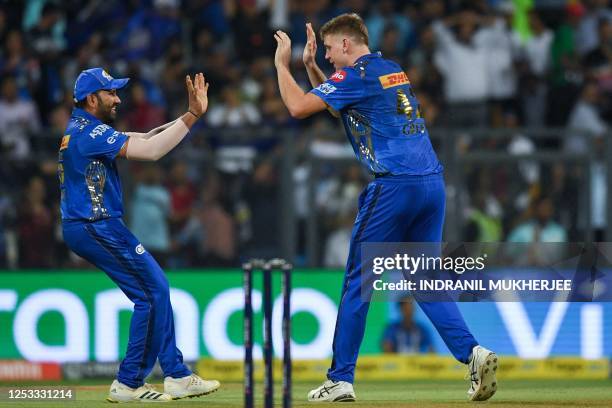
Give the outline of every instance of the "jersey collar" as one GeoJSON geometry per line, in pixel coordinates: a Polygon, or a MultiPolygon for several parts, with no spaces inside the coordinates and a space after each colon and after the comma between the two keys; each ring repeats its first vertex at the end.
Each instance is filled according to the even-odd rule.
{"type": "Polygon", "coordinates": [[[379,51],[371,53],[367,54],[366,54],[358,58],[353,65],[354,66],[363,61],[374,58],[380,58],[382,57],[382,53],[379,51]]]}
{"type": "Polygon", "coordinates": [[[90,113],[82,109],[78,108],[75,107],[72,112],[72,116],[76,117],[80,117],[91,120],[92,121],[100,121],[99,119],[90,113]]]}

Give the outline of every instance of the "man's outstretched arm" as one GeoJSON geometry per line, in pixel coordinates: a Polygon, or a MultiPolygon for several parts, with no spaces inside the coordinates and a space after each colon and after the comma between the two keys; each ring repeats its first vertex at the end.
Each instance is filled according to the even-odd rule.
{"type": "Polygon", "coordinates": [[[206,112],[208,105],[208,100],[207,95],[208,85],[205,81],[203,74],[195,74],[193,83],[189,76],[186,77],[186,85],[189,97],[189,106],[188,111],[166,128],[160,132],[151,136],[150,138],[136,137],[131,137],[125,142],[118,156],[136,160],[146,160],[155,161],[161,158],[179,144],[202,114],[206,112]]]}
{"type": "Polygon", "coordinates": [[[148,139],[157,134],[163,131],[173,125],[176,121],[176,119],[172,121],[159,126],[145,133],[139,132],[124,132],[127,136],[131,137],[148,139]]]}
{"type": "Polygon", "coordinates": [[[293,77],[289,69],[291,54],[291,42],[287,34],[278,30],[275,34],[275,38],[277,42],[277,47],[275,57],[275,63],[281,97],[292,117],[301,119],[309,116],[315,113],[325,110],[327,106],[323,100],[317,96],[311,93],[306,93],[302,90],[293,77]]]}

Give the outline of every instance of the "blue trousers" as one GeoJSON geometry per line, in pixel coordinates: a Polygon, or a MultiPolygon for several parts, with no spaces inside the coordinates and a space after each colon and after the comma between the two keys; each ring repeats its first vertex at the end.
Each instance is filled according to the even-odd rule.
{"type": "MultiPolygon", "coordinates": [[[[356,362],[364,334],[369,302],[364,302],[361,297],[361,244],[369,242],[441,242],[445,210],[445,188],[442,174],[423,176],[394,176],[377,178],[366,187],[359,198],[359,209],[353,229],[333,342],[333,360],[327,375],[330,380],[353,382],[356,362]]],[[[467,327],[455,303],[451,302],[419,302],[417,297],[417,302],[433,324],[455,358],[463,363],[467,363],[473,347],[478,344],[467,327]]]]}
{"type": "Polygon", "coordinates": [[[155,260],[140,244],[138,240],[127,228],[121,219],[111,218],[91,223],[70,221],[63,222],[64,240],[70,249],[106,273],[134,304],[134,312],[131,320],[129,338],[126,355],[120,366],[117,378],[121,383],[134,388],[142,386],[145,378],[149,375],[158,358],[165,376],[177,378],[190,375],[191,371],[183,364],[183,356],[176,346],[172,307],[170,302],[168,281],[161,268],[155,260]]]}

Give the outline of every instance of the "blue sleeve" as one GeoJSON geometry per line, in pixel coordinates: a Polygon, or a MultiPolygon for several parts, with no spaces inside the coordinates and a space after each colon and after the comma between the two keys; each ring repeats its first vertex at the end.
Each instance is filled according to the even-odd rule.
{"type": "Polygon", "coordinates": [[[352,68],[347,68],[336,72],[329,78],[317,87],[311,90],[310,92],[320,97],[326,104],[339,111],[346,107],[359,102],[363,97],[365,93],[365,85],[356,70],[352,68]]]}
{"type": "Polygon", "coordinates": [[[103,124],[96,125],[98,126],[86,128],[79,141],[79,150],[83,156],[91,158],[106,158],[112,160],[115,158],[128,138],[128,136],[115,130],[110,126],[103,124]]]}

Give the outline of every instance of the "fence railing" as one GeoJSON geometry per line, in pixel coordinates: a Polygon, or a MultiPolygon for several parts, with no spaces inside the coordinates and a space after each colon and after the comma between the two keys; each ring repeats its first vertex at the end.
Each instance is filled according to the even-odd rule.
{"type": "MultiPolygon", "coordinates": [[[[466,208],[476,192],[473,186],[479,172],[494,172],[502,168],[511,180],[505,183],[529,186],[521,178],[519,168],[526,163],[538,168],[540,174],[549,173],[557,166],[569,172],[576,202],[556,202],[557,209],[574,206],[577,217],[564,227],[577,230],[577,240],[592,240],[596,238],[594,230],[602,227],[593,225],[591,213],[595,200],[603,200],[606,220],[602,238],[612,241],[612,207],[606,204],[610,202],[612,191],[608,174],[612,174],[612,151],[611,135],[606,135],[602,143],[593,143],[593,136],[585,132],[565,129],[431,129],[430,134],[439,157],[445,168],[445,178],[447,186],[447,209],[444,240],[456,242],[461,241],[466,208]],[[603,196],[600,191],[594,196],[592,189],[593,179],[592,168],[596,162],[605,169],[603,175],[607,189],[603,196]],[[508,152],[507,143],[520,134],[533,146],[525,152],[508,152]],[[577,152],[563,148],[568,135],[583,137],[587,141],[585,150],[577,152]]],[[[190,138],[196,143],[188,141],[161,161],[162,166],[175,161],[185,161],[203,172],[221,168],[219,161],[224,159],[220,152],[228,147],[245,146],[253,151],[254,155],[235,158],[238,162],[244,161],[238,172],[244,173],[247,180],[259,161],[265,158],[273,163],[276,174],[276,196],[262,197],[277,205],[278,213],[274,222],[278,224],[276,255],[309,266],[320,266],[322,262],[321,248],[325,238],[317,205],[317,189],[325,178],[338,177],[341,171],[357,162],[345,150],[335,148],[334,153],[322,154],[312,144],[322,136],[311,130],[281,129],[267,127],[235,130],[213,129],[200,130],[190,138]],[[305,186],[297,176],[297,169],[303,169],[308,173],[305,186]],[[305,216],[296,211],[296,204],[307,211],[305,216]],[[305,187],[306,198],[297,191],[305,187]],[[214,146],[201,142],[214,140],[214,146]]],[[[36,150],[26,159],[34,163],[55,157],[55,152],[36,150]]],[[[346,141],[339,125],[338,129],[324,138],[337,146],[346,141]]],[[[133,182],[131,173],[123,170],[121,176],[129,190],[133,182]]],[[[3,160],[11,162],[10,152],[5,152],[3,160]]],[[[48,146],[48,143],[33,142],[31,146],[48,146]]],[[[542,179],[538,182],[546,187],[547,180],[542,179]]],[[[492,180],[492,186],[496,187],[500,181],[492,180]]]]}

